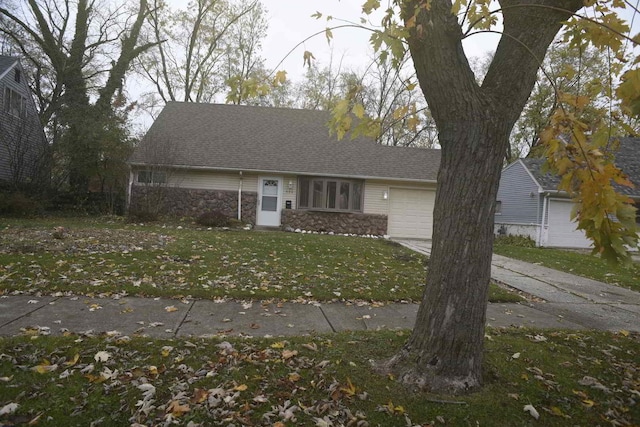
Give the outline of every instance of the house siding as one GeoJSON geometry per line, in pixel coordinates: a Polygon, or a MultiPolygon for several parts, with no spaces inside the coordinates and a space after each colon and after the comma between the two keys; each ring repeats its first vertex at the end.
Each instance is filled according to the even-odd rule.
{"type": "Polygon", "coordinates": [[[21,66],[17,64],[7,72],[0,81],[0,181],[20,182],[22,183],[36,180],[43,166],[42,159],[46,145],[44,134],[30,90],[27,83],[25,74],[21,66]],[[9,88],[26,98],[26,111],[24,117],[17,117],[4,111],[5,93],[6,88],[9,88]],[[16,68],[20,71],[21,78],[19,84],[14,78],[16,68]]]}
{"type": "Polygon", "coordinates": [[[496,224],[504,224],[533,225],[540,224],[541,200],[538,184],[534,181],[520,161],[517,161],[503,171],[497,196],[497,201],[501,202],[501,213],[495,215],[495,220],[496,224]]]}

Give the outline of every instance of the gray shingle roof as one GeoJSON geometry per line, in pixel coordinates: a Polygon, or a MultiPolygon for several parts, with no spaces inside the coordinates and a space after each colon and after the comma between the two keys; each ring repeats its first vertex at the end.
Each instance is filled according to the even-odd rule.
{"type": "Polygon", "coordinates": [[[129,160],[131,164],[151,164],[158,163],[181,167],[287,172],[300,174],[353,177],[370,177],[431,181],[436,181],[440,158],[440,150],[383,146],[368,138],[344,139],[339,141],[330,135],[326,125],[330,117],[329,112],[280,108],[211,104],[169,102],[165,107],[129,160]]]}
{"type": "MultiPolygon", "coordinates": [[[[634,188],[623,186],[616,186],[618,190],[622,193],[632,197],[640,197],[640,138],[628,138],[620,138],[620,144],[618,149],[615,153],[615,163],[629,178],[635,184],[634,188]]],[[[541,169],[545,161],[544,159],[530,158],[520,159],[545,191],[552,191],[556,190],[560,180],[558,176],[547,173],[543,173],[541,169]]]]}
{"type": "Polygon", "coordinates": [[[10,67],[16,62],[18,61],[18,58],[9,56],[1,55],[0,56],[0,75],[1,75],[10,67]]]}

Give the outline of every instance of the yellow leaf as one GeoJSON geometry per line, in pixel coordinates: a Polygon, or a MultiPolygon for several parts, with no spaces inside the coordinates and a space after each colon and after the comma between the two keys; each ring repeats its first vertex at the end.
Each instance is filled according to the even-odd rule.
{"type": "Polygon", "coordinates": [[[582,402],[585,407],[590,408],[594,406],[595,404],[595,402],[591,400],[587,399],[586,399],[582,401],[582,402]]]}
{"type": "Polygon", "coordinates": [[[352,110],[352,111],[355,116],[360,119],[362,119],[363,118],[365,114],[365,110],[363,105],[359,104],[355,104],[352,110]]]}
{"type": "Polygon", "coordinates": [[[308,65],[308,67],[311,67],[311,61],[315,59],[314,55],[309,51],[304,51],[303,56],[303,66],[306,65],[308,65]]]}
{"type": "Polygon", "coordinates": [[[163,309],[165,309],[165,311],[170,312],[174,312],[179,310],[174,306],[173,305],[171,306],[167,306],[163,309]]]}
{"type": "Polygon", "coordinates": [[[341,391],[345,393],[345,395],[350,396],[352,396],[356,394],[356,388],[351,381],[350,378],[347,378],[347,385],[344,387],[340,388],[341,391]]]}
{"type": "Polygon", "coordinates": [[[287,344],[286,341],[281,341],[273,343],[270,347],[276,349],[283,349],[286,345],[287,344]]]}
{"type": "Polygon", "coordinates": [[[274,86],[278,86],[282,85],[286,82],[287,76],[287,72],[283,70],[277,72],[274,78],[273,82],[274,86]]]}
{"type": "Polygon", "coordinates": [[[330,43],[332,38],[333,38],[333,34],[330,28],[326,28],[325,31],[325,35],[327,39],[327,42],[330,43]]]}
{"type": "Polygon", "coordinates": [[[33,367],[32,370],[40,374],[43,374],[55,371],[58,367],[57,363],[52,365],[45,361],[47,363],[33,367]]]}
{"type": "Polygon", "coordinates": [[[247,390],[248,386],[246,384],[242,384],[234,387],[234,390],[237,391],[243,391],[247,390]]]}
{"type": "Polygon", "coordinates": [[[65,366],[74,366],[78,361],[80,357],[79,354],[76,353],[74,357],[70,360],[64,363],[65,366]]]}
{"type": "Polygon", "coordinates": [[[173,349],[173,347],[169,346],[163,346],[161,350],[161,353],[163,357],[167,357],[173,349]]]}
{"type": "Polygon", "coordinates": [[[629,336],[629,331],[625,330],[620,330],[619,333],[624,336],[627,337],[629,336]]]}

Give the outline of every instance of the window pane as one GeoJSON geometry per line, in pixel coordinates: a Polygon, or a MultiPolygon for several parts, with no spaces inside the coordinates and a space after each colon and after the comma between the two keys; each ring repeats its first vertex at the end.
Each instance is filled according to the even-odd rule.
{"type": "Polygon", "coordinates": [[[155,171],[153,174],[153,182],[158,183],[166,183],[167,179],[166,172],[162,171],[155,171]]]}
{"type": "Polygon", "coordinates": [[[299,196],[298,207],[303,208],[309,208],[309,192],[310,180],[307,178],[300,178],[299,183],[299,196]]]}
{"type": "Polygon", "coordinates": [[[139,171],[138,174],[138,182],[141,183],[150,183],[151,181],[151,175],[150,171],[139,171]]]}
{"type": "Polygon", "coordinates": [[[276,180],[269,180],[265,179],[264,181],[263,179],[263,187],[262,194],[264,195],[273,196],[278,194],[278,181],[276,180]]]}
{"type": "Polygon", "coordinates": [[[361,211],[362,189],[362,184],[358,182],[353,182],[352,185],[353,189],[353,193],[352,210],[357,211],[361,211]]]}
{"type": "Polygon", "coordinates": [[[335,209],[336,205],[336,196],[337,182],[333,181],[328,181],[327,183],[326,198],[327,203],[326,207],[330,209],[335,209]]]}
{"type": "Polygon", "coordinates": [[[269,211],[273,212],[277,211],[277,196],[263,196],[262,199],[262,211],[269,211]]]}
{"type": "Polygon", "coordinates": [[[339,209],[341,209],[345,210],[349,209],[349,201],[350,183],[348,182],[342,182],[341,181],[340,186],[339,209]]]}
{"type": "Polygon", "coordinates": [[[313,183],[313,203],[312,207],[315,208],[322,208],[323,206],[323,183],[325,183],[321,180],[314,180],[313,183]]]}

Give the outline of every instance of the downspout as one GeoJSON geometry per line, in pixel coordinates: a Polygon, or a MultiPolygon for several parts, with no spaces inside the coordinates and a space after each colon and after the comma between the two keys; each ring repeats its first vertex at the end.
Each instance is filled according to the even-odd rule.
{"type": "Polygon", "coordinates": [[[543,205],[542,216],[540,220],[540,226],[538,234],[538,239],[537,246],[542,246],[542,237],[545,224],[545,219],[547,215],[548,205],[548,193],[544,194],[543,201],[543,205]]]}
{"type": "Polygon", "coordinates": [[[127,188],[126,200],[125,209],[125,213],[128,213],[130,208],[132,188],[134,179],[134,174],[131,166],[129,163],[128,167],[129,171],[129,180],[127,188]]]}
{"type": "Polygon", "coordinates": [[[240,222],[242,217],[241,211],[242,213],[242,195],[243,175],[241,170],[239,173],[239,178],[238,199],[238,205],[237,218],[240,222]]]}

